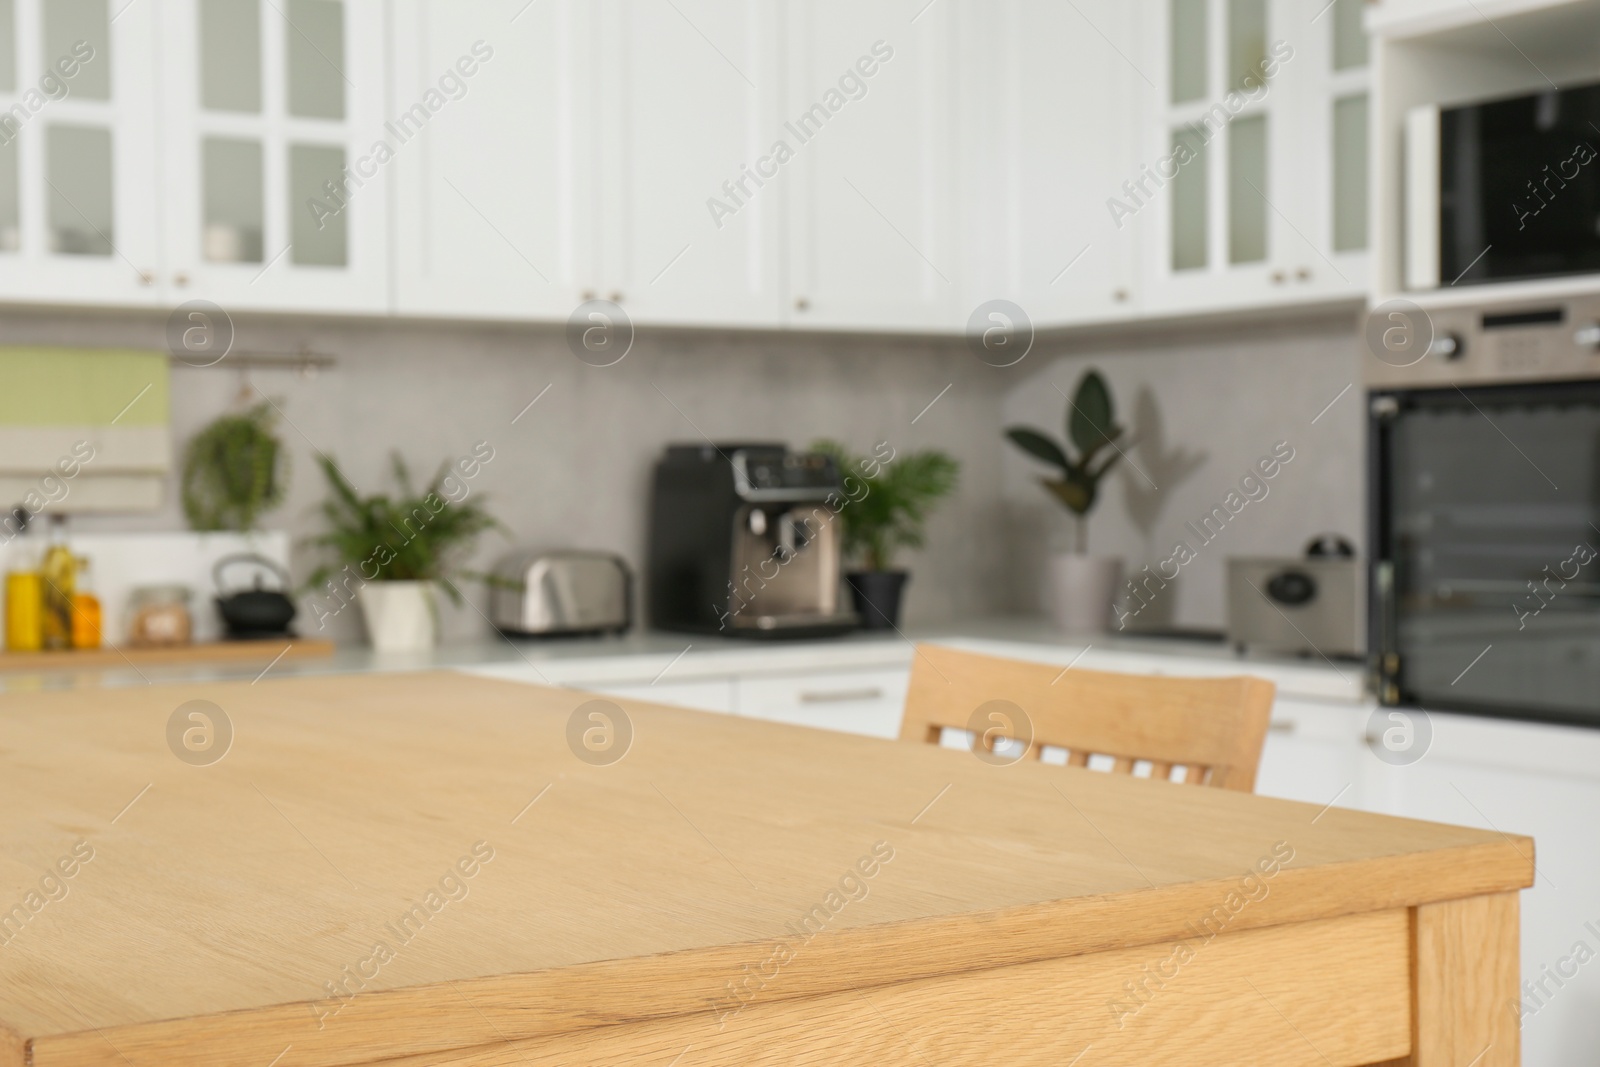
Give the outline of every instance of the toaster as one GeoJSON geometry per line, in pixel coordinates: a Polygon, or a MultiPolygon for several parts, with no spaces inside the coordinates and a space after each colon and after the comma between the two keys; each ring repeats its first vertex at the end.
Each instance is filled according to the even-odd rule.
{"type": "Polygon", "coordinates": [[[1326,536],[1313,541],[1303,558],[1230,558],[1227,562],[1227,637],[1237,650],[1360,658],[1365,650],[1363,627],[1366,571],[1349,544],[1341,538],[1326,536]]]}
{"type": "Polygon", "coordinates": [[[621,633],[631,625],[631,574],[625,562],[614,554],[576,550],[521,550],[502,558],[493,569],[490,618],[493,625],[507,635],[552,635],[621,633]]]}

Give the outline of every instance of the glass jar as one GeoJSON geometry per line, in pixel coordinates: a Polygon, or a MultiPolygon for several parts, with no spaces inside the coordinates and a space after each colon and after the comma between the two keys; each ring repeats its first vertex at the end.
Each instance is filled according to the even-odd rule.
{"type": "Polygon", "coordinates": [[[192,594],[188,587],[175,583],[134,588],[130,594],[127,611],[127,643],[135,647],[162,647],[186,645],[191,642],[192,624],[189,602],[192,594]]]}

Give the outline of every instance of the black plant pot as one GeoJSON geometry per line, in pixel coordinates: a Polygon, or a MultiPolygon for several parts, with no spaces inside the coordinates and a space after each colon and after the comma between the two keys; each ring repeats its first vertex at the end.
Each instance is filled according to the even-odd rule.
{"type": "Polygon", "coordinates": [[[870,630],[898,628],[903,590],[910,576],[905,570],[854,572],[846,574],[846,580],[851,590],[855,610],[861,618],[863,628],[870,630]]]}

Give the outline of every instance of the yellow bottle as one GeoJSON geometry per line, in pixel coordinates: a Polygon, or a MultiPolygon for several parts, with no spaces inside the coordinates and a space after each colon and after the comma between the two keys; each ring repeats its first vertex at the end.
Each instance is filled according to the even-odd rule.
{"type": "Polygon", "coordinates": [[[43,583],[42,597],[43,601],[42,646],[45,650],[66,650],[72,646],[72,597],[74,590],[75,562],[64,540],[64,515],[52,515],[51,540],[41,562],[40,573],[43,583]]]}
{"type": "Polygon", "coordinates": [[[98,649],[102,642],[102,608],[99,600],[92,590],[90,562],[87,557],[76,557],[75,587],[71,603],[71,644],[73,649],[98,649]]]}
{"type": "Polygon", "coordinates": [[[42,641],[42,580],[37,570],[10,571],[6,577],[5,643],[8,650],[14,652],[39,651],[42,641]]]}

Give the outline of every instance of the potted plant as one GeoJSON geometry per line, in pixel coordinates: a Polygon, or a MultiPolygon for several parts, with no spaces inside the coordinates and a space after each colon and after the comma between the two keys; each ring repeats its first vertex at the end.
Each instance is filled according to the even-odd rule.
{"type": "Polygon", "coordinates": [[[264,401],[236,414],[224,414],[203,428],[186,444],[180,493],[183,510],[191,528],[197,531],[251,531],[261,515],[281,504],[287,485],[287,455],[274,431],[272,406],[264,401]]]}
{"type": "Polygon", "coordinates": [[[413,651],[430,648],[436,643],[438,628],[436,597],[440,582],[455,604],[462,602],[459,592],[448,579],[453,573],[470,576],[452,565],[482,532],[500,524],[484,510],[481,498],[451,502],[443,489],[449,464],[443,464],[430,483],[419,492],[413,486],[407,466],[397,452],[391,462],[399,495],[361,496],[329,457],[319,457],[332,494],[320,508],[330,530],[310,542],[333,550],[337,562],[317,567],[307,584],[319,588],[329,581],[337,567],[358,577],[357,595],[372,643],[378,651],[413,651]]]}
{"type": "Polygon", "coordinates": [[[1075,543],[1073,552],[1052,554],[1049,564],[1049,606],[1057,624],[1067,631],[1098,631],[1108,627],[1113,602],[1122,577],[1123,562],[1120,557],[1088,555],[1087,518],[1097,501],[1101,480],[1122,455],[1117,443],[1125,429],[1116,424],[1112,394],[1100,373],[1092,368],[1081,377],[1066,412],[1066,436],[1077,457],[1046,434],[1029,427],[1008,427],[1006,435],[1021,450],[1055,468],[1060,474],[1039,478],[1046,490],[1075,516],[1075,543]]]}
{"type": "Polygon", "coordinates": [[[837,515],[843,524],[843,550],[846,557],[859,562],[860,569],[846,573],[855,608],[866,629],[898,628],[901,603],[909,572],[892,567],[894,552],[901,547],[916,548],[924,544],[924,523],[935,502],[955,489],[960,463],[942,451],[927,450],[887,460],[855,456],[835,441],[818,441],[813,449],[832,455],[846,479],[859,479],[860,490],[852,490],[847,480],[845,502],[837,515]]]}

